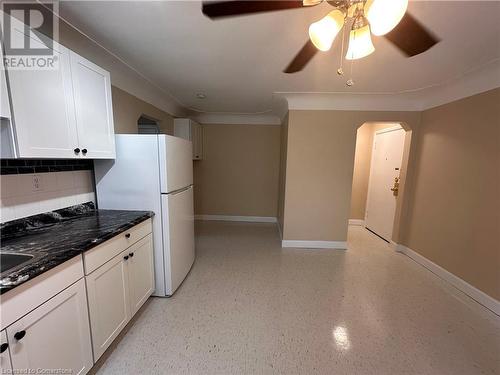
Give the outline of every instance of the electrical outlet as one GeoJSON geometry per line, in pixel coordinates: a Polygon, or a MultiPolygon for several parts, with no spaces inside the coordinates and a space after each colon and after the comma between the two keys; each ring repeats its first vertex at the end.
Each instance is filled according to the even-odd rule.
{"type": "Polygon", "coordinates": [[[42,177],[37,175],[33,175],[32,182],[32,191],[39,191],[43,190],[42,177]]]}

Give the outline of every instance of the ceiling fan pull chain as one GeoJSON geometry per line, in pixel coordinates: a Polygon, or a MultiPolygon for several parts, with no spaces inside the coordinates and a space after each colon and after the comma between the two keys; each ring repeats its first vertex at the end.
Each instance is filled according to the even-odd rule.
{"type": "MultiPolygon", "coordinates": [[[[342,40],[341,47],[340,62],[340,66],[337,71],[337,73],[339,76],[343,76],[344,74],[343,70],[344,52],[345,34],[346,25],[344,20],[344,25],[342,29],[342,40]]],[[[344,18],[345,21],[347,17],[347,14],[344,18]]]]}
{"type": "Polygon", "coordinates": [[[347,81],[346,84],[349,88],[350,87],[354,85],[353,74],[354,60],[351,60],[350,73],[350,77],[347,81]]]}

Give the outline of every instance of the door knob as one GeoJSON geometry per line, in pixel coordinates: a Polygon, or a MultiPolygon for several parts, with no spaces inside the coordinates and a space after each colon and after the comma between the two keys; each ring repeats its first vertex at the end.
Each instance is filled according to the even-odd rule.
{"type": "Polygon", "coordinates": [[[88,150],[84,148],[83,150],[82,148],[82,152],[85,156],[86,155],[88,151],[86,151],[88,150]]]}
{"type": "Polygon", "coordinates": [[[399,177],[395,177],[394,186],[390,189],[393,193],[394,196],[398,196],[399,190],[399,181],[400,181],[399,177]]]}
{"type": "Polygon", "coordinates": [[[74,151],[74,153],[79,154],[80,153],[80,149],[79,148],[75,148],[74,151]]]}
{"type": "Polygon", "coordinates": [[[8,343],[4,343],[0,345],[0,353],[1,353],[5,352],[8,348],[9,344],[8,346],[8,343]]]}
{"type": "Polygon", "coordinates": [[[127,256],[126,254],[123,258],[124,260],[128,260],[129,258],[128,254],[127,256]]]}
{"type": "Polygon", "coordinates": [[[128,254],[130,255],[128,256],[133,257],[134,255],[134,253],[132,252],[128,254]]]}

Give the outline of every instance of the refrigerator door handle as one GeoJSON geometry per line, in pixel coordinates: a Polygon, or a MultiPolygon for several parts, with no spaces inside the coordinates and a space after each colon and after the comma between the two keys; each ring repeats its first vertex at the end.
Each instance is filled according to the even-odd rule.
{"type": "Polygon", "coordinates": [[[181,193],[187,190],[192,188],[193,185],[189,185],[189,186],[179,189],[173,191],[167,194],[173,195],[176,195],[181,193]]]}

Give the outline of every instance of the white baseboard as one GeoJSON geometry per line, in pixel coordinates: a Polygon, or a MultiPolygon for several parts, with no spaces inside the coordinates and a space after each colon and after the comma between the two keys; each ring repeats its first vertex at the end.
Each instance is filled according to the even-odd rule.
{"type": "Polygon", "coordinates": [[[500,302],[450,272],[409,248],[403,245],[397,244],[397,251],[406,255],[439,277],[448,282],[456,288],[461,291],[480,304],[500,316],[500,302]]]}
{"type": "Polygon", "coordinates": [[[311,241],[289,240],[282,240],[282,248],[299,248],[322,249],[334,249],[347,250],[347,241],[311,241]]]}
{"type": "Polygon", "coordinates": [[[280,238],[280,240],[283,240],[283,234],[281,226],[279,221],[278,219],[277,224],[280,238]]]}
{"type": "Polygon", "coordinates": [[[277,217],[271,217],[249,216],[244,216],[222,215],[195,215],[195,220],[221,221],[247,222],[277,223],[277,217]]]}
{"type": "Polygon", "coordinates": [[[359,226],[365,226],[365,221],[361,219],[349,219],[348,221],[348,225],[359,226]]]}

